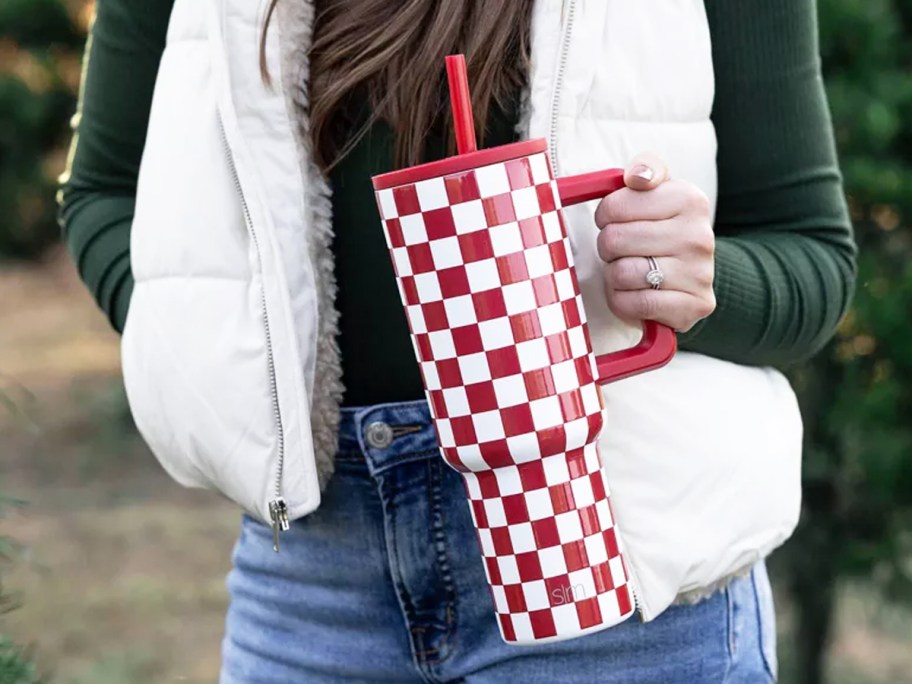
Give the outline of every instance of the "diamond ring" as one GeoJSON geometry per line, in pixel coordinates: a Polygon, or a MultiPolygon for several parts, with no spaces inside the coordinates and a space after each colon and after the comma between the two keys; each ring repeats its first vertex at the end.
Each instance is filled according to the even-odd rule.
{"type": "Polygon", "coordinates": [[[655,258],[648,255],[646,258],[649,264],[650,270],[646,273],[645,278],[647,283],[652,289],[656,290],[660,289],[665,279],[663,272],[659,268],[655,258]]]}

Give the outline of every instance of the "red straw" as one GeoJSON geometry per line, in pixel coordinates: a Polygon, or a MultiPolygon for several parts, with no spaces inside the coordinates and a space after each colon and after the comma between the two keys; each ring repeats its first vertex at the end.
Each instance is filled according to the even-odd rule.
{"type": "Polygon", "coordinates": [[[465,59],[463,55],[459,54],[445,57],[457,148],[459,154],[475,152],[477,147],[465,59]]]}

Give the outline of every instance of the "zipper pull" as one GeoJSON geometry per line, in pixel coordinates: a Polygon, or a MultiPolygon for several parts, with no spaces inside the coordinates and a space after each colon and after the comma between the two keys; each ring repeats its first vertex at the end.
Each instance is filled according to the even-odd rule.
{"type": "Polygon", "coordinates": [[[279,497],[269,503],[269,510],[274,538],[274,551],[278,553],[280,549],[280,532],[287,531],[291,528],[288,516],[288,509],[284,498],[279,497]]]}

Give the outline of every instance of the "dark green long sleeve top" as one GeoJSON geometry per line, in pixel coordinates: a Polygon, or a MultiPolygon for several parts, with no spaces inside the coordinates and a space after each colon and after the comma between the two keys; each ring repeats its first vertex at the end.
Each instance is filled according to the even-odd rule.
{"type": "MultiPolygon", "coordinates": [[[[717,98],[712,114],[718,137],[719,191],[715,226],[717,311],[679,339],[681,348],[749,365],[789,365],[813,355],[830,337],[850,301],[855,273],[855,247],[843,194],[828,109],[820,72],[815,0],[706,0],[713,46],[717,98]]],[[[62,185],[60,215],[65,238],[81,276],[116,330],[123,329],[133,284],[130,268],[129,239],[139,167],[155,79],[173,1],[100,0],[89,46],[69,172],[62,185]]],[[[369,176],[392,168],[389,128],[380,123],[332,173],[336,268],[339,283],[340,337],[347,405],[421,398],[423,393],[371,191],[369,176]],[[370,346],[362,343],[365,328],[372,330],[370,346]]],[[[487,145],[509,141],[511,126],[497,124],[487,133],[487,145]]],[[[443,154],[439,141],[429,140],[429,156],[443,154]]]]}

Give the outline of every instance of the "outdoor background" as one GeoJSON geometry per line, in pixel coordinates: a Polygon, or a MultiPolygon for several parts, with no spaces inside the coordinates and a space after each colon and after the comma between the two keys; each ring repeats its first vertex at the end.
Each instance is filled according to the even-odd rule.
{"type": "MultiPolygon", "coordinates": [[[[0,684],[109,684],[214,683],[226,597],[223,582],[238,521],[237,510],[214,495],[182,491],[163,474],[133,429],[119,375],[118,340],[84,291],[60,242],[54,203],[55,180],[64,167],[85,35],[93,9],[83,0],[0,0],[0,581],[0,684]]],[[[780,650],[784,682],[860,684],[912,682],[912,242],[912,0],[819,0],[824,66],[846,182],[861,249],[859,286],[854,306],[832,344],[814,362],[792,371],[806,420],[805,503],[800,531],[772,560],[780,617],[780,650]]]]}

